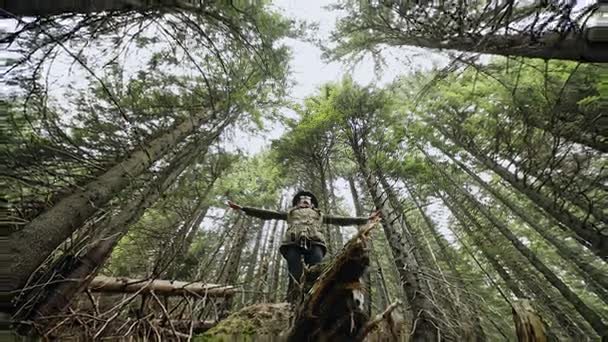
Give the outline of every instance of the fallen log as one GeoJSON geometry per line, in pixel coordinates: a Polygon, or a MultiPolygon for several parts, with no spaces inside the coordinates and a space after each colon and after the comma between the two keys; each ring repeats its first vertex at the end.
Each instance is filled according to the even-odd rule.
{"type": "Polygon", "coordinates": [[[199,320],[195,320],[179,319],[168,321],[164,319],[154,319],[150,322],[156,326],[168,328],[174,327],[177,331],[184,332],[189,332],[191,328],[193,333],[198,334],[203,333],[217,325],[217,322],[213,321],[199,320]]]}
{"type": "Polygon", "coordinates": [[[159,280],[133,279],[129,278],[115,277],[98,276],[93,279],[89,285],[89,290],[93,292],[120,293],[149,293],[153,291],[156,294],[163,296],[181,296],[185,295],[205,297],[229,297],[238,292],[238,288],[232,286],[181,281],[159,280]]]}
{"type": "MultiPolygon", "coordinates": [[[[287,335],[288,341],[361,341],[366,335],[365,329],[369,318],[364,311],[362,291],[365,287],[361,280],[369,264],[369,257],[367,244],[371,231],[378,223],[372,222],[364,227],[348,242],[340,253],[322,270],[320,275],[308,290],[306,284],[303,289],[307,290],[296,309],[293,323],[287,335]]],[[[313,268],[312,272],[318,271],[313,268]]],[[[307,277],[307,281],[312,280],[307,277]]]]}

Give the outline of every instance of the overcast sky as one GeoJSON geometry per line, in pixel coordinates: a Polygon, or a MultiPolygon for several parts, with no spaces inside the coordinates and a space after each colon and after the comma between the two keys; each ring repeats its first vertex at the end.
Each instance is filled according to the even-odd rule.
{"type": "MultiPolygon", "coordinates": [[[[321,50],[313,44],[292,39],[285,41],[292,50],[292,59],[291,63],[292,77],[296,84],[289,93],[289,98],[294,101],[301,101],[306,97],[312,95],[322,84],[333,81],[340,81],[347,73],[357,82],[364,85],[372,83],[381,85],[393,81],[398,75],[422,69],[429,69],[435,66],[443,66],[447,63],[447,59],[438,53],[425,49],[414,48],[388,49],[385,54],[387,66],[380,74],[376,74],[371,58],[365,59],[354,67],[338,62],[327,63],[321,59],[321,50]]],[[[324,8],[336,1],[328,0],[274,0],[273,5],[286,16],[296,19],[319,24],[318,36],[326,41],[334,27],[340,13],[324,8]]],[[[280,136],[283,131],[281,125],[268,123],[270,131],[256,136],[245,136],[235,137],[237,142],[233,146],[247,151],[251,153],[256,153],[267,147],[271,140],[280,136]]],[[[287,109],[284,114],[291,115],[287,109]]]]}

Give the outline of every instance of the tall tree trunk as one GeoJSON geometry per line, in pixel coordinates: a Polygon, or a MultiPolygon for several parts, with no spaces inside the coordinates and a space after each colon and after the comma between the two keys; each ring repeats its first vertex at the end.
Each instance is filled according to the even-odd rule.
{"type": "MultiPolygon", "coordinates": [[[[270,265],[269,264],[269,260],[272,253],[272,246],[269,246],[272,238],[268,232],[267,232],[260,252],[261,254],[258,271],[254,278],[254,285],[253,287],[254,291],[261,294],[261,301],[259,300],[257,302],[267,302],[267,294],[265,290],[268,284],[268,277],[270,265]]],[[[277,231],[275,230],[278,223],[276,219],[273,225],[273,230],[277,231]]]]}
{"type": "MultiPolygon", "coordinates": [[[[225,211],[222,222],[224,222],[222,229],[222,233],[216,243],[212,253],[208,254],[204,261],[199,262],[197,272],[195,278],[197,280],[205,281],[209,280],[210,276],[212,272],[211,265],[216,263],[217,257],[220,253],[221,248],[226,245],[227,238],[229,234],[232,218],[228,211],[225,211]]],[[[240,219],[240,216],[236,216],[236,220],[240,219]]]]}
{"type": "MultiPolygon", "coordinates": [[[[256,268],[258,268],[258,259],[264,251],[260,249],[260,245],[262,241],[265,222],[259,226],[256,236],[253,249],[251,250],[252,255],[250,256],[248,265],[244,280],[244,284],[246,284],[249,286],[254,284],[254,276],[256,268]]],[[[251,297],[254,295],[250,292],[245,294],[245,301],[248,302],[251,297]]],[[[254,291],[258,289],[254,286],[249,288],[250,291],[254,291]]]]}
{"type": "Polygon", "coordinates": [[[189,218],[182,226],[176,237],[176,242],[173,247],[175,256],[171,264],[172,264],[169,274],[171,279],[179,279],[184,277],[183,269],[185,265],[184,262],[200,225],[204,219],[209,208],[205,198],[201,198],[197,206],[192,213],[189,218]]]}
{"type": "Polygon", "coordinates": [[[393,255],[394,262],[398,270],[403,290],[406,296],[416,323],[411,334],[414,340],[426,342],[436,341],[444,332],[439,332],[441,324],[438,320],[434,307],[430,300],[430,291],[423,280],[420,268],[414,256],[411,252],[411,248],[402,236],[401,229],[397,226],[399,219],[399,213],[388,207],[386,195],[381,192],[378,182],[366,165],[364,156],[357,146],[353,144],[352,147],[361,173],[365,179],[369,191],[374,203],[383,215],[382,225],[393,255]]]}
{"type": "MultiPolygon", "coordinates": [[[[280,281],[282,274],[282,256],[279,251],[279,248],[275,247],[274,246],[273,268],[273,272],[271,284],[268,292],[272,293],[270,299],[273,302],[277,302],[280,291],[280,286],[281,282],[280,281]]],[[[285,222],[280,222],[281,227],[279,235],[280,239],[278,241],[277,245],[280,245],[280,242],[284,234],[285,228],[285,222]]]]}
{"type": "MultiPolygon", "coordinates": [[[[365,282],[366,290],[364,294],[365,302],[365,311],[369,317],[372,317],[372,281],[371,272],[369,271],[365,273],[365,282]]],[[[352,175],[349,175],[347,178],[348,182],[355,209],[355,213],[357,217],[362,217],[364,214],[363,208],[360,202],[358,192],[356,188],[354,179],[352,175]]],[[[369,243],[369,247],[372,251],[371,256],[370,254],[371,259],[375,259],[373,251],[373,239],[370,239],[368,243],[369,243]]],[[[382,304],[385,306],[388,304],[382,304]]]]}
{"type": "MultiPolygon", "coordinates": [[[[437,193],[439,196],[461,224],[466,233],[475,240],[475,244],[486,258],[508,287],[519,300],[528,297],[521,288],[522,284],[511,276],[509,272],[499,261],[493,252],[488,249],[488,246],[496,246],[496,243],[487,231],[469,211],[457,200],[449,200],[439,193],[437,193]],[[469,227],[468,223],[472,224],[475,229],[474,231],[469,227]],[[486,239],[481,241],[481,235],[486,239]]],[[[547,295],[533,274],[524,270],[515,262],[511,262],[506,258],[501,258],[501,260],[519,279],[528,279],[523,283],[528,289],[528,294],[537,298],[539,303],[548,307],[543,311],[551,313],[558,325],[559,330],[566,329],[571,337],[580,337],[585,335],[578,326],[554,300],[547,295]],[[575,329],[570,328],[574,325],[575,329]]],[[[513,305],[510,301],[508,305],[513,305]]]]}
{"type": "Polygon", "coordinates": [[[178,177],[190,164],[199,152],[197,143],[191,143],[182,150],[163,171],[155,181],[149,184],[148,188],[138,197],[131,201],[119,213],[104,221],[95,229],[103,234],[102,238],[95,243],[85,254],[77,258],[77,263],[63,276],[66,280],[55,287],[33,313],[33,318],[53,315],[61,312],[67,307],[74,296],[86,288],[87,284],[95,275],[100,266],[105,262],[118,242],[128,230],[129,226],[135,222],[142,216],[146,209],[156,202],[159,197],[173,184],[178,177]]]}
{"type": "Polygon", "coordinates": [[[564,260],[569,261],[576,265],[578,270],[581,275],[590,286],[594,293],[608,305],[608,278],[598,269],[592,264],[592,260],[586,257],[584,251],[577,251],[569,246],[562,240],[553,234],[545,227],[541,227],[539,221],[533,218],[522,208],[507,198],[497,190],[492,187],[463,163],[459,161],[450,153],[440,146],[436,146],[453,161],[483,188],[519,217],[547,241],[551,244],[556,247],[556,251],[564,260]]]}
{"type": "MultiPolygon", "coordinates": [[[[559,278],[526,246],[511,232],[509,228],[505,225],[493,215],[471,195],[462,189],[457,182],[456,182],[439,167],[436,169],[452,184],[454,189],[467,199],[470,204],[485,217],[493,226],[497,228],[502,235],[531,263],[538,272],[562,294],[587,321],[592,326],[599,336],[608,336],[608,327],[602,321],[601,317],[589,307],[559,278]]],[[[430,156],[426,156],[430,161],[430,156]]]]}
{"type": "MultiPolygon", "coordinates": [[[[461,318],[452,310],[449,318],[446,308],[452,309],[452,303],[443,300],[439,300],[436,295],[437,289],[443,286],[433,282],[429,279],[435,279],[436,276],[444,276],[437,264],[433,262],[432,252],[427,243],[423,243],[424,237],[422,232],[411,224],[405,214],[405,210],[400,200],[384,175],[380,170],[376,170],[376,176],[380,183],[384,192],[391,206],[397,213],[405,240],[409,241],[411,252],[416,260],[421,273],[426,275],[420,279],[425,282],[425,288],[429,291],[428,295],[432,298],[433,303],[441,309],[435,311],[442,315],[446,322],[454,321],[459,322],[461,318]]],[[[448,288],[442,288],[441,291],[448,291],[448,288]]]]}
{"type": "Polygon", "coordinates": [[[122,11],[136,9],[143,10],[162,7],[183,6],[191,6],[197,3],[184,0],[154,0],[150,1],[138,0],[89,0],[85,2],[70,0],[60,0],[51,2],[32,0],[5,0],[2,7],[9,12],[19,16],[45,16],[62,14],[67,13],[91,13],[105,11],[122,11]]]}
{"type": "MultiPolygon", "coordinates": [[[[427,215],[410,185],[406,182],[403,182],[414,203],[439,248],[439,252],[441,257],[448,266],[458,285],[463,291],[466,305],[472,307],[466,311],[470,312],[469,318],[472,323],[474,335],[477,342],[486,341],[487,338],[481,324],[481,309],[479,303],[470,295],[472,289],[463,280],[462,274],[458,270],[454,262],[455,258],[453,251],[448,245],[444,238],[438,232],[434,224],[427,215]]],[[[449,286],[447,290],[454,299],[455,303],[459,303],[460,294],[458,290],[453,290],[449,286]]],[[[443,272],[440,270],[444,281],[447,285],[449,282],[445,277],[443,272]]]]}
{"type": "Polygon", "coordinates": [[[518,178],[506,169],[487,156],[480,153],[475,149],[453,135],[447,134],[442,130],[443,133],[455,143],[470,153],[484,165],[493,171],[532,201],[550,215],[570,229],[581,238],[589,243],[590,249],[597,255],[603,259],[608,259],[608,236],[603,234],[592,224],[588,221],[583,221],[578,218],[569,212],[565,211],[548,198],[528,185],[522,180],[518,178]]]}
{"type": "MultiPolygon", "coordinates": [[[[236,226],[235,229],[236,236],[235,236],[224,268],[218,280],[218,284],[224,284],[229,285],[236,284],[238,280],[241,261],[242,252],[245,246],[247,240],[248,230],[251,224],[251,220],[247,219],[241,219],[236,226]]],[[[220,312],[220,317],[225,317],[228,313],[232,306],[232,302],[231,298],[227,298],[221,305],[218,311],[220,312]]],[[[263,220],[259,230],[263,226],[263,220]]]]}
{"type": "MultiPolygon", "coordinates": [[[[322,208],[320,208],[323,212],[327,214],[329,209],[329,197],[327,187],[327,179],[324,164],[320,159],[317,164],[318,180],[320,185],[321,195],[322,208]]],[[[334,243],[333,235],[332,231],[333,225],[324,224],[325,229],[324,230],[325,239],[327,250],[327,255],[332,255],[336,252],[336,247],[334,243]]]]}
{"type": "MultiPolygon", "coordinates": [[[[28,279],[50,254],[100,208],[130,183],[132,178],[136,177],[146,170],[156,161],[161,158],[180,142],[195,131],[203,122],[209,119],[208,113],[204,112],[190,118],[186,119],[166,132],[161,134],[133,152],[120,162],[79,190],[64,198],[51,208],[34,219],[22,229],[12,234],[9,238],[10,254],[14,259],[10,267],[10,278],[13,285],[12,290],[16,290],[24,286],[28,279]]],[[[222,130],[224,126],[220,126],[218,130],[211,133],[211,137],[207,137],[208,141],[212,141],[222,130]]]]}
{"type": "MultiPolygon", "coordinates": [[[[334,185],[335,179],[334,175],[332,171],[332,164],[329,160],[327,164],[328,176],[329,203],[330,203],[328,212],[331,213],[337,209],[336,201],[336,197],[334,185]]],[[[335,242],[338,252],[344,245],[344,237],[341,230],[339,226],[333,226],[333,230],[335,233],[335,242]]]]}

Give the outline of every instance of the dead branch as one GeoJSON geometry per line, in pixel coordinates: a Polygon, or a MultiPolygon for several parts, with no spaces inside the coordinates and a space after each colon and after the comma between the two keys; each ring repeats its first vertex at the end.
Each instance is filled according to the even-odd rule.
{"type": "Polygon", "coordinates": [[[370,333],[377,328],[378,325],[383,321],[387,321],[388,324],[391,320],[391,314],[397,307],[401,305],[401,301],[397,300],[397,301],[388,306],[383,312],[379,314],[371,321],[366,324],[357,338],[357,340],[361,341],[370,333]]]}
{"type": "Polygon", "coordinates": [[[142,293],[149,293],[152,291],[163,296],[201,295],[211,297],[228,297],[234,295],[238,290],[236,287],[216,284],[194,283],[181,281],[157,280],[150,281],[138,279],[98,276],[93,279],[89,286],[90,291],[95,292],[126,293],[132,293],[140,291],[142,293]]]}

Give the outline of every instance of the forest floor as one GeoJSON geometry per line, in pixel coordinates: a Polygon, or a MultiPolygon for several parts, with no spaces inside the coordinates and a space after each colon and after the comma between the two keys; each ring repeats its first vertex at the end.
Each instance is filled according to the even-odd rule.
{"type": "Polygon", "coordinates": [[[249,306],[242,309],[232,314],[225,319],[221,320],[215,327],[195,338],[195,341],[232,341],[236,338],[238,340],[268,340],[281,339],[282,334],[288,330],[293,312],[288,303],[263,303],[249,306]]]}

